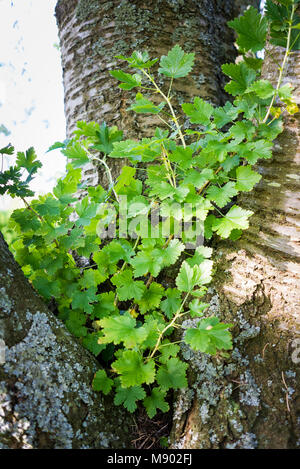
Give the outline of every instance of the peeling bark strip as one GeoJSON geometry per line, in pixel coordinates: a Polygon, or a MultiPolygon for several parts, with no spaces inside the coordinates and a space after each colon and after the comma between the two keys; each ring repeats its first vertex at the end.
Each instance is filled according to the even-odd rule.
{"type": "MultiPolygon", "coordinates": [[[[300,444],[300,360],[300,300],[299,296],[300,274],[299,190],[300,142],[300,112],[286,119],[284,131],[275,142],[273,159],[259,161],[258,168],[263,177],[255,190],[245,195],[239,203],[255,212],[250,219],[250,227],[237,243],[223,242],[218,245],[217,271],[210,295],[210,313],[221,317],[222,321],[234,324],[234,348],[229,359],[211,358],[199,353],[195,354],[185,346],[182,350],[183,357],[191,363],[191,389],[179,393],[171,438],[173,448],[298,448],[300,444]]],[[[284,82],[290,82],[295,88],[296,101],[300,104],[300,53],[293,52],[284,82]]],[[[267,58],[263,73],[265,78],[275,81],[276,68],[267,58]]],[[[281,48],[272,48],[272,54],[280,61],[281,48]]]]}
{"type": "MultiPolygon", "coordinates": [[[[65,109],[68,137],[72,133],[78,120],[96,121],[101,123],[104,119],[108,125],[116,125],[125,132],[126,137],[142,138],[150,134],[155,126],[162,126],[157,116],[143,116],[125,111],[136,92],[119,90],[117,81],[109,74],[109,70],[126,67],[123,62],[117,60],[114,56],[120,54],[129,55],[135,50],[148,50],[151,56],[158,57],[165,54],[178,42],[186,52],[195,51],[196,62],[191,76],[175,82],[173,95],[181,102],[197,95],[210,100],[219,106],[226,100],[224,91],[225,77],[221,71],[221,63],[234,61],[233,33],[227,26],[226,22],[234,17],[235,2],[214,0],[124,0],[103,1],[94,0],[59,0],[56,7],[56,15],[60,38],[65,96],[65,109]]],[[[91,185],[96,185],[100,179],[94,167],[88,166],[85,172],[85,177],[91,185]]],[[[115,159],[109,162],[114,176],[118,175],[122,162],[115,159]]],[[[169,79],[161,77],[161,85],[165,79],[167,87],[169,79]]]]}
{"type": "Polygon", "coordinates": [[[0,337],[6,344],[5,363],[0,365],[0,449],[53,448],[120,448],[130,446],[130,440],[132,420],[129,414],[114,405],[111,399],[102,397],[90,388],[94,373],[99,367],[93,357],[77,343],[60,321],[56,319],[33,290],[13,258],[0,232],[0,337]]]}

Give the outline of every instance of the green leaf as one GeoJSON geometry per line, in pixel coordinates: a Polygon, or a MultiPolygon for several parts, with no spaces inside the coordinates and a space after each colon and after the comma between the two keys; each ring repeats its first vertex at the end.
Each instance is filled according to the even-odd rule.
{"type": "Polygon", "coordinates": [[[213,114],[214,118],[214,122],[217,128],[219,129],[226,125],[228,123],[236,119],[241,111],[238,107],[235,107],[231,102],[227,101],[224,107],[218,107],[214,109],[213,114]]]}
{"type": "Polygon", "coordinates": [[[215,219],[212,226],[212,230],[217,232],[222,238],[228,238],[230,234],[233,229],[247,229],[249,226],[248,218],[254,213],[248,210],[245,210],[235,205],[231,207],[231,208],[225,217],[219,219],[215,219]]]}
{"type": "Polygon", "coordinates": [[[142,399],[146,396],[146,392],[144,390],[141,386],[134,386],[126,388],[119,386],[118,386],[116,390],[116,394],[114,399],[114,403],[115,405],[119,405],[123,404],[126,409],[130,412],[134,412],[137,408],[136,402],[142,399]]]}
{"type": "Polygon", "coordinates": [[[184,148],[180,146],[177,146],[176,148],[169,156],[170,161],[175,162],[180,165],[181,168],[185,169],[190,167],[193,161],[192,160],[193,151],[192,148],[188,147],[184,148]]]}
{"type": "Polygon", "coordinates": [[[137,93],[135,100],[135,104],[134,102],[127,110],[132,110],[136,112],[137,113],[149,113],[156,114],[160,113],[163,108],[165,105],[165,103],[161,103],[157,106],[152,103],[151,101],[144,97],[141,93],[137,93]]]}
{"type": "Polygon", "coordinates": [[[87,155],[85,150],[79,142],[72,142],[72,140],[62,152],[66,157],[72,160],[72,166],[75,168],[79,168],[83,166],[89,162],[89,159],[87,155]]]}
{"type": "Polygon", "coordinates": [[[189,169],[188,174],[185,178],[184,177],[183,184],[191,184],[197,188],[200,188],[210,180],[214,178],[214,174],[213,170],[209,168],[206,168],[201,171],[200,172],[194,169],[189,169]]]}
{"type": "Polygon", "coordinates": [[[87,290],[83,291],[75,291],[73,295],[72,296],[72,306],[75,310],[76,308],[80,309],[86,313],[91,313],[93,309],[92,303],[96,301],[97,301],[97,293],[96,295],[97,288],[95,287],[91,287],[87,290]]]}
{"type": "Polygon", "coordinates": [[[253,165],[254,164],[261,158],[266,159],[270,159],[272,156],[272,149],[273,145],[272,142],[262,139],[254,142],[250,142],[247,148],[247,150],[242,153],[242,156],[246,158],[249,163],[253,165]]]}
{"type": "Polygon", "coordinates": [[[221,208],[225,206],[236,194],[237,196],[237,190],[236,186],[234,182],[230,181],[222,187],[220,188],[217,186],[212,186],[208,188],[207,193],[207,197],[208,199],[213,201],[221,208]]]}
{"type": "Polygon", "coordinates": [[[255,53],[264,48],[265,44],[268,27],[268,23],[267,19],[260,14],[256,9],[251,6],[245,11],[244,15],[234,19],[234,20],[228,22],[228,25],[235,30],[238,34],[237,40],[237,44],[242,51],[246,52],[250,50],[255,53]]]}
{"type": "Polygon", "coordinates": [[[163,253],[161,249],[154,249],[148,248],[150,249],[144,249],[139,252],[134,258],[132,258],[130,262],[134,269],[134,276],[139,277],[145,275],[150,272],[155,278],[163,267],[164,258],[163,260],[163,253]]]}
{"type": "Polygon", "coordinates": [[[39,202],[41,203],[33,203],[32,205],[34,209],[37,213],[43,217],[48,216],[58,219],[60,214],[61,208],[61,203],[57,200],[50,194],[45,196],[41,196],[39,202]]]}
{"type": "Polygon", "coordinates": [[[79,217],[79,218],[75,220],[75,225],[78,226],[85,226],[90,224],[92,218],[96,216],[97,210],[97,204],[93,202],[90,202],[89,197],[85,197],[78,202],[77,203],[75,207],[75,210],[79,217]]]}
{"type": "Polygon", "coordinates": [[[141,85],[141,76],[140,74],[136,74],[132,75],[124,72],[121,70],[114,70],[109,72],[113,77],[122,82],[119,86],[119,88],[127,90],[130,90],[141,85]]]}
{"type": "Polygon", "coordinates": [[[159,73],[163,74],[169,77],[176,78],[184,77],[189,74],[193,66],[194,60],[194,53],[186,54],[179,45],[175,45],[169,52],[167,56],[162,56],[160,60],[160,64],[159,73]]]}
{"type": "Polygon", "coordinates": [[[246,139],[250,141],[255,133],[256,129],[252,122],[243,120],[244,121],[239,121],[234,124],[230,129],[230,134],[234,139],[234,143],[239,143],[246,139]]]}
{"type": "Polygon", "coordinates": [[[182,104],[182,108],[186,115],[190,118],[190,122],[194,124],[201,124],[206,126],[210,124],[210,118],[213,113],[214,108],[211,104],[198,97],[194,97],[194,104],[186,103],[182,104]]]}
{"type": "Polygon", "coordinates": [[[222,70],[225,75],[229,76],[232,80],[225,87],[225,91],[226,91],[234,96],[244,93],[249,86],[253,83],[256,77],[255,71],[249,68],[246,64],[242,63],[236,64],[231,63],[222,65],[222,70]]]}
{"type": "Polygon", "coordinates": [[[30,147],[25,153],[23,152],[18,152],[17,154],[17,158],[16,162],[18,167],[23,168],[25,168],[28,172],[29,173],[33,173],[37,171],[37,169],[42,167],[42,163],[41,162],[37,160],[37,156],[33,147],[30,147]]]}
{"type": "Polygon", "coordinates": [[[159,358],[160,363],[166,364],[168,361],[170,357],[176,357],[180,351],[180,347],[176,344],[169,342],[166,338],[162,343],[159,349],[161,355],[159,358]]]}
{"type": "Polygon", "coordinates": [[[90,351],[93,355],[98,356],[101,351],[105,349],[106,346],[98,343],[98,339],[102,336],[102,332],[95,332],[91,333],[88,333],[86,337],[83,338],[82,343],[85,348],[90,351]]]}
{"type": "Polygon", "coordinates": [[[235,186],[238,191],[244,191],[248,192],[252,190],[255,185],[259,182],[262,176],[256,172],[252,170],[251,166],[249,165],[247,166],[240,166],[236,171],[237,182],[235,186]]]}
{"type": "Polygon", "coordinates": [[[196,328],[187,329],[184,337],[184,341],[191,346],[194,350],[215,355],[218,350],[227,350],[232,349],[232,338],[228,329],[234,325],[220,323],[218,318],[214,317],[210,317],[199,321],[196,328]]]}
{"type": "Polygon", "coordinates": [[[86,316],[82,312],[74,311],[70,311],[68,320],[66,321],[66,325],[68,329],[71,333],[77,337],[85,337],[87,334],[87,328],[84,326],[86,322],[86,316]]]}
{"type": "Polygon", "coordinates": [[[67,173],[65,177],[58,179],[57,183],[53,190],[53,194],[59,199],[62,204],[66,204],[70,203],[74,201],[73,194],[77,191],[81,178],[81,169],[75,169],[71,166],[67,164],[67,173]]]}
{"type": "Polygon", "coordinates": [[[119,358],[112,363],[112,369],[120,374],[121,383],[123,387],[129,387],[145,383],[150,384],[154,381],[155,377],[155,364],[154,360],[150,360],[145,363],[142,356],[137,352],[132,350],[128,350],[121,353],[119,358]]]}
{"type": "Polygon", "coordinates": [[[13,146],[10,144],[9,144],[6,146],[1,148],[0,151],[1,154],[13,155],[14,154],[14,150],[15,150],[13,146]]]}
{"type": "Polygon", "coordinates": [[[175,264],[175,263],[180,256],[182,252],[183,252],[185,247],[183,243],[181,243],[178,239],[174,239],[169,242],[168,246],[164,249],[163,250],[163,263],[164,267],[166,267],[175,264]]]}
{"type": "Polygon", "coordinates": [[[204,316],[203,315],[204,310],[208,308],[210,305],[206,303],[200,302],[199,303],[199,299],[195,299],[189,303],[190,316],[193,318],[194,317],[204,316]]]}
{"type": "Polygon", "coordinates": [[[52,297],[58,298],[61,293],[60,285],[58,280],[52,281],[54,280],[50,280],[47,278],[38,276],[34,278],[33,282],[32,282],[34,287],[38,292],[38,293],[46,299],[50,299],[52,297]]]}
{"type": "Polygon", "coordinates": [[[102,275],[98,270],[90,269],[86,269],[83,274],[83,276],[79,281],[81,288],[85,288],[88,289],[91,287],[97,287],[102,281],[102,275]]]}
{"type": "Polygon", "coordinates": [[[117,294],[120,301],[124,301],[130,299],[140,300],[142,298],[145,288],[145,284],[141,281],[134,281],[132,277],[132,271],[129,269],[125,269],[124,271],[117,274],[111,279],[112,284],[117,287],[117,294]]]}
{"type": "Polygon", "coordinates": [[[124,140],[126,141],[116,142],[113,145],[113,150],[110,154],[109,156],[113,158],[128,158],[133,162],[140,162],[142,159],[143,150],[138,144],[138,142],[131,140],[124,140]]]}
{"type": "Polygon", "coordinates": [[[132,167],[128,166],[123,166],[120,174],[114,187],[116,192],[119,193],[120,189],[121,189],[125,186],[128,186],[132,181],[136,172],[136,169],[132,167]]]}
{"type": "Polygon", "coordinates": [[[263,79],[261,80],[256,81],[245,91],[248,92],[255,92],[258,97],[264,99],[265,99],[269,98],[275,94],[275,90],[272,84],[267,80],[263,79]]]}
{"type": "Polygon", "coordinates": [[[164,291],[163,287],[159,284],[155,282],[152,282],[150,286],[144,290],[143,296],[142,296],[140,300],[137,300],[137,303],[139,306],[141,314],[145,314],[148,311],[150,311],[158,307],[160,303],[164,291]]]}
{"type": "Polygon", "coordinates": [[[185,292],[191,292],[195,286],[207,284],[211,281],[212,267],[213,262],[209,260],[205,260],[199,265],[194,265],[192,268],[185,260],[182,264],[178,275],[176,279],[176,284],[179,290],[185,292]]]}
{"type": "Polygon", "coordinates": [[[159,409],[163,412],[167,412],[169,409],[169,405],[164,399],[166,395],[166,391],[162,391],[161,389],[156,387],[152,389],[151,395],[146,397],[143,402],[144,405],[146,409],[148,415],[150,419],[154,417],[156,415],[157,409],[159,409]]]}
{"type": "Polygon", "coordinates": [[[120,141],[123,135],[123,132],[118,130],[117,126],[108,127],[104,121],[96,132],[97,139],[95,145],[91,148],[98,150],[106,155],[110,153],[113,149],[113,144],[120,141]]]}
{"type": "Polygon", "coordinates": [[[111,391],[113,384],[113,380],[107,377],[105,370],[98,370],[95,374],[92,382],[92,386],[95,391],[102,391],[106,396],[111,391]]]}
{"type": "Polygon", "coordinates": [[[144,341],[147,335],[147,331],[142,327],[137,328],[136,323],[136,319],[132,318],[129,313],[125,313],[124,315],[120,316],[116,316],[104,318],[98,321],[99,325],[103,328],[103,336],[99,338],[99,343],[102,344],[113,342],[116,346],[123,341],[125,348],[132,348],[144,341]]]}
{"type": "Polygon", "coordinates": [[[168,288],[165,293],[167,297],[166,299],[161,302],[161,309],[170,320],[176,312],[177,312],[180,307],[181,303],[181,295],[179,291],[177,289],[173,288],[168,288]]]}
{"type": "Polygon", "coordinates": [[[178,389],[187,387],[186,371],[188,364],[183,362],[177,358],[171,358],[167,363],[160,366],[157,372],[157,383],[164,389],[178,389]]]}
{"type": "Polygon", "coordinates": [[[117,309],[114,303],[115,297],[115,295],[113,291],[112,291],[98,295],[98,301],[96,305],[94,305],[93,313],[92,314],[92,318],[99,318],[99,319],[112,315],[112,313],[116,313],[117,309]]]}
{"type": "Polygon", "coordinates": [[[142,52],[138,51],[134,51],[131,56],[132,57],[127,57],[127,58],[122,55],[116,56],[118,59],[127,61],[128,62],[130,67],[141,69],[148,69],[158,61],[158,59],[149,59],[149,55],[147,51],[142,52]]]}

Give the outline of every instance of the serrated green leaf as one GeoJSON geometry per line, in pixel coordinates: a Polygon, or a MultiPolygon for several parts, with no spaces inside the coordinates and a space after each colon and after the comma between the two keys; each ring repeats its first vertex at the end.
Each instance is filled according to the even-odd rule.
{"type": "Polygon", "coordinates": [[[198,317],[203,315],[204,310],[208,308],[210,305],[206,303],[200,302],[197,298],[195,299],[189,303],[189,309],[191,318],[192,317],[198,317]]]}
{"type": "Polygon", "coordinates": [[[207,284],[211,281],[212,267],[212,261],[206,259],[199,265],[194,265],[192,268],[185,260],[182,264],[178,275],[176,279],[176,284],[179,290],[185,292],[191,292],[195,286],[207,284]]]}
{"type": "Polygon", "coordinates": [[[249,163],[253,165],[254,164],[260,159],[262,158],[264,159],[268,159],[272,157],[272,149],[273,145],[272,142],[262,139],[254,142],[250,142],[247,149],[242,153],[242,156],[246,158],[249,163]]]}
{"type": "Polygon", "coordinates": [[[109,378],[108,377],[105,371],[106,370],[98,370],[95,374],[93,379],[92,386],[95,391],[102,391],[106,396],[111,391],[113,384],[113,380],[109,378]]]}
{"type": "Polygon", "coordinates": [[[87,334],[87,328],[84,326],[86,322],[86,316],[82,312],[76,311],[70,311],[68,319],[66,322],[66,326],[71,333],[77,337],[85,337],[87,334]]]}
{"type": "Polygon", "coordinates": [[[237,196],[237,190],[236,186],[234,182],[230,181],[222,187],[220,188],[217,186],[212,186],[208,188],[207,193],[207,197],[208,199],[213,201],[221,208],[225,206],[236,194],[237,196]]]}
{"type": "Polygon", "coordinates": [[[215,219],[212,226],[212,230],[217,232],[222,238],[228,238],[230,234],[233,229],[246,229],[249,227],[249,223],[248,218],[254,213],[251,211],[242,209],[242,208],[235,205],[231,207],[231,208],[225,217],[219,219],[215,219]]]}
{"type": "Polygon", "coordinates": [[[167,56],[162,56],[160,60],[160,64],[159,73],[163,74],[169,77],[176,78],[184,77],[189,74],[193,66],[194,60],[194,53],[186,54],[179,45],[175,45],[169,52],[167,56]]]}
{"type": "Polygon", "coordinates": [[[143,295],[140,300],[137,300],[137,303],[139,306],[141,314],[145,314],[145,313],[159,307],[160,302],[164,291],[163,287],[159,284],[153,281],[149,287],[149,288],[145,289],[143,295]]]}
{"type": "Polygon", "coordinates": [[[155,377],[155,364],[154,360],[150,360],[145,363],[142,356],[137,352],[132,350],[128,350],[121,353],[119,358],[112,363],[112,369],[120,374],[120,378],[122,386],[126,388],[137,385],[144,384],[142,383],[150,384],[154,381],[155,377]]]}
{"type": "Polygon", "coordinates": [[[127,90],[130,90],[141,85],[141,75],[137,74],[132,75],[124,72],[121,70],[114,70],[109,72],[113,77],[122,82],[119,86],[119,88],[127,90]]]}
{"type": "Polygon", "coordinates": [[[102,344],[113,342],[116,346],[123,341],[125,348],[132,348],[139,344],[143,342],[147,336],[147,331],[142,327],[137,328],[136,323],[136,319],[132,318],[129,313],[125,313],[124,315],[120,316],[115,316],[104,318],[98,321],[99,325],[103,328],[103,336],[99,338],[99,343],[102,344]]]}
{"type": "Polygon", "coordinates": [[[114,403],[115,405],[119,405],[123,404],[126,409],[130,412],[134,412],[137,408],[136,402],[142,399],[146,396],[146,392],[144,390],[141,386],[134,386],[126,388],[124,388],[120,386],[118,386],[116,390],[116,394],[114,399],[114,403]]]}
{"type": "Polygon", "coordinates": [[[225,87],[226,91],[234,96],[244,93],[249,86],[253,83],[256,77],[255,71],[249,68],[246,64],[242,63],[236,64],[231,63],[222,65],[222,70],[225,75],[229,76],[232,80],[225,87]]]}
{"type": "Polygon", "coordinates": [[[264,99],[265,99],[269,98],[275,94],[275,89],[271,83],[268,80],[262,79],[254,82],[246,91],[247,92],[255,92],[258,97],[264,99]]]}
{"type": "Polygon", "coordinates": [[[195,97],[193,104],[187,103],[182,104],[182,108],[185,113],[190,119],[191,123],[204,125],[206,126],[210,124],[210,118],[213,113],[214,108],[211,104],[198,97],[195,97]]]}
{"type": "Polygon", "coordinates": [[[226,125],[228,123],[235,120],[238,116],[238,115],[241,111],[240,109],[228,101],[227,101],[224,107],[218,107],[214,109],[213,114],[214,118],[214,122],[217,128],[219,129],[226,125]]]}
{"type": "Polygon", "coordinates": [[[101,351],[105,349],[106,346],[98,343],[98,339],[102,336],[102,332],[96,332],[92,333],[88,333],[86,337],[83,338],[82,343],[85,348],[90,351],[93,355],[98,356],[101,351]]]}
{"type": "Polygon", "coordinates": [[[184,341],[191,346],[194,350],[208,353],[215,355],[218,350],[228,350],[232,348],[232,338],[228,328],[232,327],[232,324],[226,324],[220,323],[218,318],[214,317],[210,317],[199,321],[196,328],[187,329],[184,337],[184,341]]]}
{"type": "Polygon", "coordinates": [[[126,110],[132,110],[136,112],[137,113],[149,113],[156,114],[160,113],[163,108],[165,105],[165,103],[161,103],[157,106],[149,100],[142,95],[141,93],[137,93],[135,100],[135,102],[126,110]]]}
{"type": "Polygon", "coordinates": [[[242,51],[246,52],[250,50],[255,53],[264,48],[265,44],[268,27],[268,23],[267,19],[260,14],[256,9],[251,6],[245,11],[244,15],[234,19],[234,20],[228,22],[228,25],[235,30],[238,34],[237,41],[236,41],[239,47],[242,51]]]}
{"type": "Polygon", "coordinates": [[[52,296],[56,298],[59,297],[60,293],[61,293],[59,281],[57,280],[51,280],[47,278],[38,276],[33,279],[33,283],[34,287],[38,292],[38,293],[46,299],[50,299],[52,296]]]}
{"type": "Polygon", "coordinates": [[[91,313],[93,309],[92,303],[96,301],[97,301],[96,287],[91,287],[87,290],[83,291],[76,291],[72,296],[72,305],[75,310],[77,308],[80,309],[86,313],[91,313]]]}
{"type": "Polygon", "coordinates": [[[79,142],[74,142],[70,141],[66,148],[62,150],[62,153],[68,158],[72,160],[72,166],[75,168],[79,168],[83,166],[89,162],[89,159],[87,155],[85,150],[79,142]]]}
{"type": "Polygon", "coordinates": [[[120,301],[124,301],[130,299],[140,300],[141,299],[145,289],[145,284],[141,281],[134,281],[132,277],[132,271],[129,269],[125,269],[124,271],[119,273],[112,277],[111,281],[117,288],[117,294],[120,301]]]}
{"type": "Polygon", "coordinates": [[[249,165],[247,166],[240,166],[236,171],[237,182],[235,186],[238,191],[245,191],[247,192],[253,189],[253,188],[260,180],[262,176],[256,172],[252,170],[251,166],[249,165]]]}
{"type": "Polygon", "coordinates": [[[164,389],[178,389],[187,387],[186,371],[188,364],[183,362],[179,359],[174,357],[170,359],[167,363],[160,366],[158,370],[156,379],[158,384],[164,389]]]}
{"type": "Polygon", "coordinates": [[[158,59],[150,59],[147,51],[142,52],[138,51],[134,51],[131,56],[132,57],[127,57],[127,58],[122,55],[116,56],[118,59],[127,61],[128,62],[130,67],[141,69],[148,69],[158,61],[158,59]]]}
{"type": "Polygon", "coordinates": [[[153,388],[150,396],[148,396],[144,399],[143,403],[146,409],[148,415],[150,419],[154,417],[157,413],[157,409],[159,409],[163,412],[167,412],[169,409],[169,405],[164,399],[166,395],[166,391],[163,391],[159,388],[153,388]]]}
{"type": "Polygon", "coordinates": [[[168,288],[165,293],[167,297],[166,299],[161,302],[161,306],[160,307],[161,309],[170,320],[176,312],[177,312],[180,307],[181,303],[181,297],[180,293],[177,289],[173,288],[168,288]]]}

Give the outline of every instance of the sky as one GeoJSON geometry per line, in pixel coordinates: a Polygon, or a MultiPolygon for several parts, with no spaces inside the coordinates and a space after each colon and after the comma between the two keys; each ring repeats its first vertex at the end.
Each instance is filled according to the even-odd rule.
{"type": "MultiPolygon", "coordinates": [[[[56,0],[0,0],[0,148],[10,143],[19,151],[23,151],[33,145],[43,165],[36,178],[31,184],[31,188],[39,193],[49,192],[55,184],[55,180],[64,173],[65,165],[65,159],[58,150],[46,153],[50,145],[57,141],[65,140],[65,123],[63,97],[62,74],[59,47],[59,41],[54,12],[56,0]],[[3,126],[9,131],[9,136],[2,132],[3,126]]],[[[0,209],[10,209],[16,207],[16,202],[8,197],[0,196],[0,209]]],[[[12,159],[6,159],[6,170],[8,165],[13,163],[12,159]]]]}

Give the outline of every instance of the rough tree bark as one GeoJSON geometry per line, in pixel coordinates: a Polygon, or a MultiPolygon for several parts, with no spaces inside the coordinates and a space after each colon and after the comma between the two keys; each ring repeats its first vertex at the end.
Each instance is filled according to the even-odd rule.
{"type": "Polygon", "coordinates": [[[14,260],[0,232],[0,339],[6,343],[5,363],[0,363],[0,449],[57,448],[120,448],[130,446],[131,428],[132,422],[128,414],[113,405],[110,399],[104,399],[92,391],[91,384],[94,373],[99,367],[93,357],[77,343],[64,326],[48,309],[32,288],[14,260]]]}
{"type": "MultiPolygon", "coordinates": [[[[289,324],[295,328],[295,278],[293,272],[294,260],[289,250],[292,236],[286,229],[286,235],[279,237],[284,248],[280,251],[265,245],[276,242],[276,236],[266,220],[290,218],[287,200],[291,186],[282,182],[281,195],[276,196],[282,203],[276,213],[266,202],[274,199],[273,190],[278,194],[278,186],[274,185],[277,169],[285,166],[286,172],[282,171],[280,179],[293,170],[295,149],[298,145],[291,118],[289,128],[281,139],[294,142],[290,147],[288,160],[284,149],[285,164],[271,162],[259,168],[264,172],[268,171],[268,177],[246,203],[256,210],[255,220],[260,230],[260,250],[257,234],[251,229],[238,245],[231,246],[228,242],[219,246],[218,271],[211,293],[211,311],[222,315],[226,321],[235,323],[235,349],[229,362],[211,359],[207,356],[191,354],[191,350],[183,349],[183,357],[191,362],[191,385],[187,392],[180,393],[175,406],[174,425],[171,439],[173,447],[185,448],[256,447],[295,447],[298,436],[295,423],[297,416],[296,392],[294,388],[296,368],[291,361],[291,341],[295,334],[289,332],[289,324]],[[288,290],[290,298],[281,299],[282,291],[288,290]]],[[[115,124],[129,135],[139,138],[146,135],[157,122],[124,111],[135,93],[120,91],[108,72],[113,68],[125,66],[114,59],[115,54],[129,54],[136,49],[148,49],[151,55],[158,56],[165,53],[174,43],[180,43],[186,51],[195,50],[197,59],[196,67],[190,80],[179,80],[175,89],[180,99],[196,94],[221,105],[226,97],[223,91],[224,78],[220,71],[220,64],[234,60],[233,37],[225,22],[242,10],[248,2],[239,0],[235,2],[181,0],[131,1],[60,0],[55,8],[60,34],[68,137],[72,132],[78,119],[105,121],[110,125],[115,124]]],[[[97,184],[101,179],[95,168],[87,168],[86,175],[90,184],[97,184]]],[[[119,161],[113,160],[110,164],[115,175],[119,172],[119,161]]],[[[275,162],[282,158],[279,147],[275,162]]]]}
{"type": "MultiPolygon", "coordinates": [[[[137,138],[147,136],[153,127],[161,124],[156,116],[145,117],[126,110],[136,91],[126,92],[118,89],[116,80],[110,76],[109,71],[116,68],[125,68],[124,62],[118,61],[114,56],[120,54],[129,55],[135,50],[148,50],[152,57],[158,57],[166,53],[176,43],[181,44],[186,52],[195,51],[196,61],[191,77],[175,81],[174,92],[182,103],[187,97],[199,95],[219,105],[223,103],[226,97],[223,88],[225,78],[221,72],[220,64],[234,60],[233,34],[226,24],[241,7],[241,2],[213,0],[118,0],[108,1],[88,0],[59,0],[56,7],[56,16],[59,29],[65,96],[65,111],[67,123],[67,135],[71,136],[78,120],[96,121],[101,123],[104,119],[109,125],[116,125],[125,132],[125,136],[137,138]]],[[[103,172],[99,173],[90,165],[85,171],[85,177],[92,186],[103,182],[103,172]]],[[[114,176],[118,175],[122,161],[114,159],[109,162],[114,176]]],[[[161,77],[161,85],[165,81],[161,77]]]]}
{"type": "MultiPolygon", "coordinates": [[[[299,423],[300,407],[300,375],[299,371],[300,355],[300,308],[299,295],[300,265],[299,198],[300,130],[300,113],[285,119],[285,130],[275,142],[273,159],[258,161],[258,169],[263,177],[256,189],[238,202],[254,211],[249,229],[238,242],[232,244],[223,242],[218,245],[216,260],[218,267],[210,294],[210,311],[221,315],[224,320],[234,324],[234,350],[229,360],[215,359],[183,349],[183,355],[191,364],[191,386],[187,392],[180,392],[177,399],[172,436],[172,446],[179,448],[296,448],[300,446],[300,427],[299,423]]],[[[296,101],[300,104],[300,52],[291,55],[285,80],[295,87],[296,101]]],[[[278,70],[267,54],[263,74],[275,84],[278,70]]],[[[273,47],[268,50],[280,62],[283,50],[273,47]]]]}

